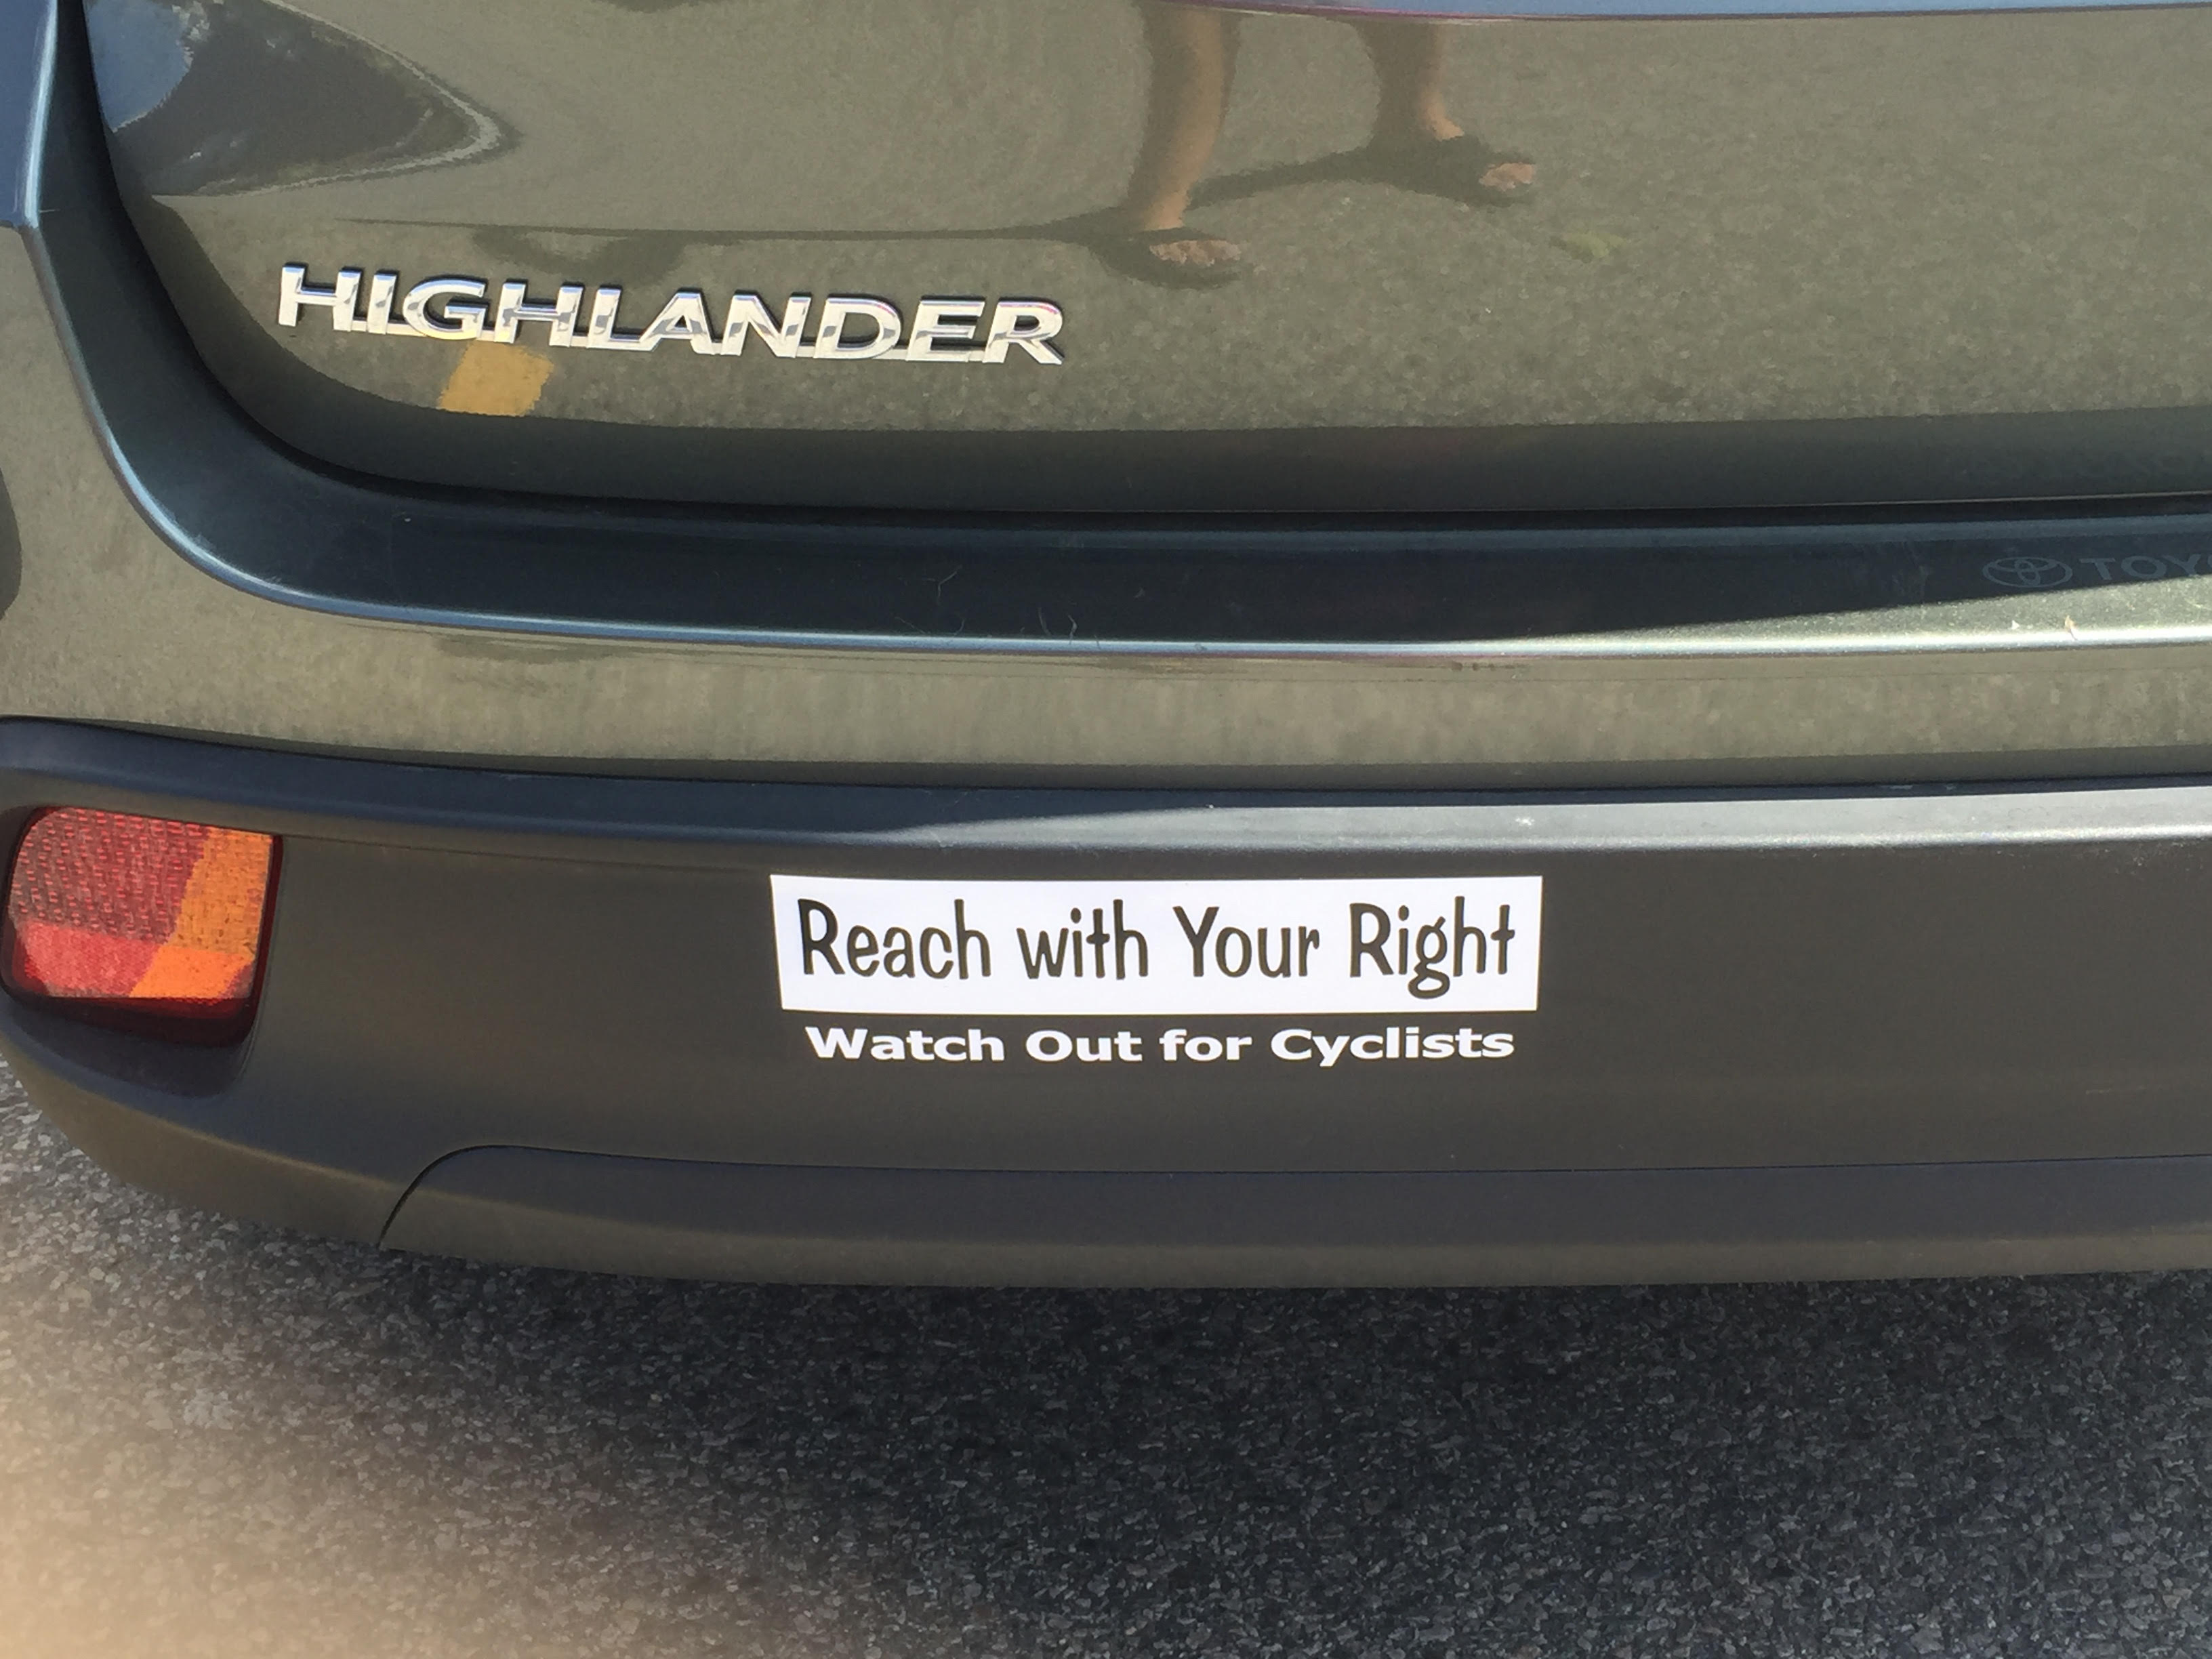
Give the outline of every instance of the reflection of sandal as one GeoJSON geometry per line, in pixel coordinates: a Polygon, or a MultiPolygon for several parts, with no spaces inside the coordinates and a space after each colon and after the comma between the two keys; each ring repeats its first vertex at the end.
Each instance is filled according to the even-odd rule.
{"type": "Polygon", "coordinates": [[[1248,267],[1235,244],[1217,234],[1188,226],[1157,230],[1101,230],[1086,240],[1110,269],[1160,285],[1188,288],[1217,288],[1243,276],[1248,267]],[[1163,255],[1163,248],[1195,242],[1214,242],[1228,251],[1225,257],[1207,261],[1180,260],[1163,255]]]}
{"type": "Polygon", "coordinates": [[[1486,175],[1496,167],[1510,164],[1534,165],[1531,156],[1493,149],[1472,133],[1402,146],[1370,145],[1362,153],[1363,170],[1369,177],[1404,188],[1471,204],[1504,205],[1529,202],[1537,194],[1534,182],[1509,185],[1486,182],[1486,175]]]}

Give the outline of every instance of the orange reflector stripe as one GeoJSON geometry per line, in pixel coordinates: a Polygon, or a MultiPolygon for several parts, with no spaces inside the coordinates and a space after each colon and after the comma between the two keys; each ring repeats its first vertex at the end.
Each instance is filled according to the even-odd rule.
{"type": "Polygon", "coordinates": [[[135,999],[221,1000],[241,997],[250,990],[259,948],[271,844],[270,837],[233,830],[210,829],[187,881],[173,923],[130,994],[135,999]]]}
{"type": "Polygon", "coordinates": [[[72,808],[51,811],[34,820],[18,847],[8,890],[5,947],[0,963],[8,988],[20,996],[205,1021],[236,1020],[249,1012],[255,989],[276,842],[268,836],[189,823],[72,808]]]}

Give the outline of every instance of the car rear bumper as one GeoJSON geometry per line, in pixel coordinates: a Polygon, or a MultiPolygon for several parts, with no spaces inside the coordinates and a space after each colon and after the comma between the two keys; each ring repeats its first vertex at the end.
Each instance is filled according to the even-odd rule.
{"type": "Polygon", "coordinates": [[[707,1276],[962,1281],[1331,1283],[1630,1280],[2212,1265],[2212,1041],[2199,1006],[2212,961],[2212,787],[2201,782],[1869,792],[1422,795],[918,789],[571,776],[405,765],[201,744],[58,723],[0,722],[0,834],[52,804],[137,811],[276,832],[286,845],[263,1001],[253,1034],[237,1051],[191,1050],[0,1006],[0,1042],[40,1105],[111,1170],[185,1200],[337,1236],[498,1259],[707,1276]],[[1004,1040],[1006,1062],[962,1066],[819,1058],[804,1028],[841,1018],[781,1006],[769,908],[769,873],[992,879],[1535,873],[1546,881],[1542,995],[1534,1012],[1487,1017],[1514,1052],[1476,1063],[1313,1066],[1269,1053],[1276,1018],[1213,1019],[1255,1039],[1241,1068],[1159,1064],[1161,1018],[963,1018],[1004,1040]],[[1146,1060],[1076,1065],[1031,1059],[1024,1038],[1038,1025],[1134,1036],[1146,1060]]]}
{"type": "Polygon", "coordinates": [[[1773,1169],[1352,1175],[1176,1175],[781,1169],[487,1149],[457,1155],[429,1172],[401,1205],[384,1237],[389,1246],[479,1258],[698,1278],[964,1284],[1333,1285],[1625,1283],[2038,1273],[2212,1265],[2212,1158],[1773,1169]]]}

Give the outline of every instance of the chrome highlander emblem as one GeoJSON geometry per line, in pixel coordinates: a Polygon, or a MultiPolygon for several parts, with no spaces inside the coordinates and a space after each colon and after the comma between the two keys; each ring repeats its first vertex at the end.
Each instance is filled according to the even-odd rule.
{"type": "Polygon", "coordinates": [[[313,286],[304,263],[282,267],[277,324],[296,328],[303,308],[325,309],[336,332],[516,344],[525,325],[544,325],[551,347],[650,353],[664,342],[683,342],[699,356],[738,356],[752,337],[773,356],[786,359],[1003,363],[1017,349],[1042,365],[1060,367],[1066,359],[1051,342],[1064,325],[1063,312],[1052,301],[1030,298],[926,297],[917,301],[910,331],[898,306],[878,297],[827,295],[815,313],[812,295],[793,293],[776,314],[757,292],[733,293],[717,333],[702,289],[678,289],[642,328],[626,331],[619,325],[624,291],[617,286],[596,286],[586,309],[585,284],[562,283],[550,299],[532,297],[525,281],[509,278],[494,289],[480,278],[440,275],[401,289],[398,272],[342,267],[329,287],[313,286]]]}

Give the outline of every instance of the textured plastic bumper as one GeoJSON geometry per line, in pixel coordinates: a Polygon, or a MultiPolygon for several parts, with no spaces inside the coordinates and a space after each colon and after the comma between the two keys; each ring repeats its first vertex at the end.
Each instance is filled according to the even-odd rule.
{"type": "MultiPolygon", "coordinates": [[[[2191,781],[2042,788],[1627,795],[1278,795],[915,789],[593,778],[339,760],[21,720],[0,725],[0,835],[42,804],[122,807],[268,830],[287,841],[263,1006],[242,1048],[210,1054],[0,1006],[0,1042],[41,1106],[112,1170],[180,1198],[319,1231],[417,1248],[573,1265],[734,1276],[1109,1282],[1391,1282],[1751,1277],[2212,1264],[2212,1038],[2198,1007],[2212,961],[2212,787],[2191,781]],[[1021,1019],[975,1021],[1005,1039],[1006,1064],[916,1066],[823,1058],[777,994],[766,880],[770,872],[939,878],[1540,874],[1546,882],[1543,991],[1508,1060],[1467,1066],[1292,1066],[1268,1058],[1265,1021],[1243,1067],[1042,1064],[1026,1058],[1021,1019]]],[[[1156,1039],[1163,1019],[1054,1023],[1156,1039]]]]}

